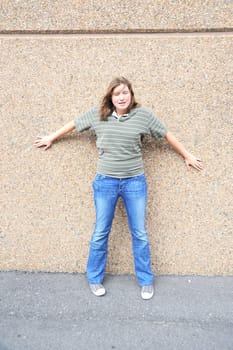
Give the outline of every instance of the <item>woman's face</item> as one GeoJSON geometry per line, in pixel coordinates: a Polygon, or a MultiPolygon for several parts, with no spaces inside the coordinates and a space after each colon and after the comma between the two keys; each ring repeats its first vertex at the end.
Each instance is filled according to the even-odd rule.
{"type": "Polygon", "coordinates": [[[126,113],[127,113],[129,105],[130,105],[131,101],[131,93],[127,85],[121,84],[114,89],[112,95],[112,102],[118,115],[122,115],[126,113]]]}

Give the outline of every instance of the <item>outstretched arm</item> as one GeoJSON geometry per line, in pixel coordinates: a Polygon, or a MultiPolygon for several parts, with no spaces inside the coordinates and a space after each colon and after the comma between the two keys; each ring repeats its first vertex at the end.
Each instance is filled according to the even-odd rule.
{"type": "Polygon", "coordinates": [[[52,144],[56,139],[60,138],[66,134],[67,134],[74,130],[75,129],[75,125],[74,121],[72,121],[68,123],[64,125],[64,126],[53,133],[49,135],[43,136],[38,136],[35,141],[34,145],[39,148],[44,146],[44,150],[47,150],[52,144]]]}
{"type": "Polygon", "coordinates": [[[186,151],[186,150],[183,145],[179,142],[171,132],[168,132],[165,137],[168,143],[183,157],[187,167],[188,168],[191,166],[199,171],[203,169],[203,167],[201,159],[197,158],[190,153],[186,151]]]}

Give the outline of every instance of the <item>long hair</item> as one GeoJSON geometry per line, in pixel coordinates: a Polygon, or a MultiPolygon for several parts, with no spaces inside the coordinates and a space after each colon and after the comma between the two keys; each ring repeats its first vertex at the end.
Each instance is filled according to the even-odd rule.
{"type": "Polygon", "coordinates": [[[100,120],[103,121],[107,121],[109,115],[111,115],[114,110],[114,106],[112,102],[112,95],[115,88],[122,84],[128,87],[129,90],[131,94],[131,101],[127,111],[128,112],[133,108],[138,107],[139,105],[136,101],[134,96],[134,92],[132,88],[132,84],[124,77],[117,77],[111,81],[103,98],[102,99],[99,112],[100,112],[100,120]]]}

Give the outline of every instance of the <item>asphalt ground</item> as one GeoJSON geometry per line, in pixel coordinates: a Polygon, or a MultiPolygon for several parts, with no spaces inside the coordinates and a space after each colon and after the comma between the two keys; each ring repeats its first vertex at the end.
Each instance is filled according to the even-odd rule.
{"type": "Polygon", "coordinates": [[[148,301],[141,299],[139,287],[134,276],[128,275],[107,275],[104,282],[107,292],[104,297],[97,297],[91,294],[84,274],[8,272],[0,272],[0,350],[79,350],[112,349],[133,350],[233,350],[233,276],[217,276],[213,277],[191,276],[158,276],[155,280],[155,296],[148,301]]]}

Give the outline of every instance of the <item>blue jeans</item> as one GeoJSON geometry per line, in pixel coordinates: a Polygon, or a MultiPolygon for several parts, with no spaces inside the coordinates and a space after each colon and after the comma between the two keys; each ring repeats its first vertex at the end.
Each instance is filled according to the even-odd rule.
{"type": "Polygon", "coordinates": [[[129,227],[132,237],[132,244],[133,248],[135,272],[140,286],[151,285],[153,282],[153,274],[151,270],[151,264],[149,244],[145,223],[147,195],[147,186],[144,174],[133,177],[119,179],[97,174],[93,183],[95,207],[96,207],[96,222],[90,245],[90,249],[87,267],[87,277],[89,283],[98,284],[103,282],[106,267],[107,257],[108,239],[111,228],[117,201],[120,196],[122,197],[127,214],[129,227]]]}

